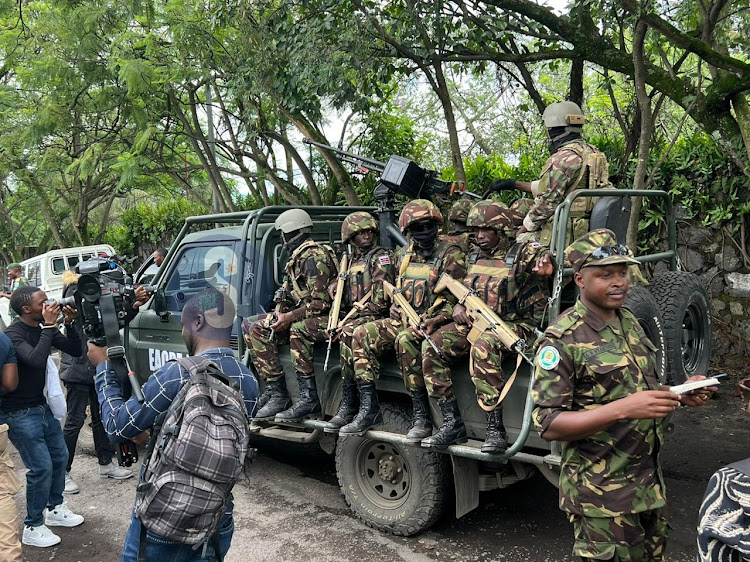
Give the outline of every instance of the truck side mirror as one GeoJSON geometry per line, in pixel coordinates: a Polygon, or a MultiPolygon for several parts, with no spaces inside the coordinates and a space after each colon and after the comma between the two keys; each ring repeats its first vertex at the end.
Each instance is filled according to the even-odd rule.
{"type": "Polygon", "coordinates": [[[164,288],[160,288],[155,291],[154,297],[154,309],[159,317],[161,322],[167,322],[170,314],[169,309],[168,311],[166,296],[164,288]]]}

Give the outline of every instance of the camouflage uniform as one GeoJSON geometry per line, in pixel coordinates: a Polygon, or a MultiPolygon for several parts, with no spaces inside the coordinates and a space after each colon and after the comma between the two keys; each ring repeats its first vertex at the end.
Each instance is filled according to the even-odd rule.
{"type": "MultiPolygon", "coordinates": [[[[309,238],[294,251],[287,262],[285,269],[291,284],[292,299],[300,305],[292,311],[294,320],[288,333],[292,361],[295,371],[309,376],[313,374],[313,346],[315,342],[321,342],[327,339],[326,332],[331,298],[327,289],[337,274],[337,267],[329,250],[309,238]]],[[[286,334],[278,334],[271,340],[271,329],[265,325],[268,315],[261,315],[252,325],[248,319],[244,320],[242,326],[243,336],[257,371],[263,380],[274,381],[283,377],[284,373],[278,357],[278,342],[286,338],[286,334]]]]}
{"type": "MultiPolygon", "coordinates": [[[[563,443],[560,483],[560,508],[568,513],[575,532],[574,554],[586,558],[626,561],[659,561],[663,559],[667,530],[663,509],[666,503],[664,481],[658,460],[663,438],[663,419],[624,419],[589,437],[563,443]]],[[[626,309],[617,310],[615,321],[605,322],[578,300],[573,308],[563,313],[546,331],[538,352],[532,392],[535,403],[533,415],[536,426],[544,432],[561,412],[589,409],[624,398],[635,392],[660,389],[656,368],[656,348],[647,337],[633,314],[626,309]]],[[[600,229],[575,242],[566,249],[566,258],[577,271],[583,265],[605,265],[609,263],[633,263],[634,259],[614,256],[600,259],[590,253],[598,247],[618,248],[611,232],[600,229]]]]}
{"type": "Polygon", "coordinates": [[[472,229],[466,226],[466,221],[468,214],[475,202],[474,200],[468,197],[462,197],[452,206],[448,216],[448,233],[439,237],[444,241],[459,246],[464,253],[468,253],[470,249],[475,243],[472,229]]]}
{"type": "MultiPolygon", "coordinates": [[[[605,156],[596,148],[579,138],[564,144],[546,161],[541,176],[533,190],[535,198],[523,221],[523,225],[528,232],[521,235],[517,241],[537,241],[548,247],[550,241],[552,222],[556,209],[573,190],[603,186],[608,182],[608,167],[605,156]],[[596,162],[594,166],[583,166],[584,162],[596,162]]],[[[574,219],[574,232],[576,237],[588,230],[588,220],[594,201],[589,198],[578,198],[571,208],[571,215],[574,219]]]]}
{"type": "MultiPolygon", "coordinates": [[[[29,286],[30,284],[27,278],[21,276],[12,280],[9,286],[9,292],[12,294],[17,289],[23,287],[29,286]]],[[[12,324],[20,319],[18,315],[13,308],[9,306],[9,317],[12,324]]]]}
{"type": "MultiPolygon", "coordinates": [[[[535,326],[541,324],[547,295],[546,283],[532,272],[542,248],[538,243],[513,244],[501,233],[510,225],[511,213],[495,202],[488,201],[477,204],[477,211],[483,208],[492,208],[495,212],[503,210],[496,218],[501,220],[502,231],[498,231],[499,243],[490,253],[476,248],[468,257],[468,271],[462,283],[471,289],[520,335],[527,338],[533,334],[535,326]]],[[[425,377],[431,397],[438,399],[450,398],[453,394],[449,361],[466,354],[471,346],[471,376],[476,388],[479,403],[486,411],[496,408],[504,380],[502,366],[503,355],[507,350],[493,333],[486,332],[470,346],[467,337],[470,327],[453,323],[441,328],[433,338],[442,353],[442,358],[428,344],[422,347],[425,377]]]]}
{"type": "MultiPolygon", "coordinates": [[[[458,279],[463,277],[465,270],[465,256],[459,247],[439,240],[430,254],[426,256],[415,250],[413,244],[400,250],[396,268],[400,272],[396,284],[417,313],[425,319],[441,315],[450,319],[455,301],[451,294],[436,295],[433,291],[439,277],[445,272],[458,279]]],[[[422,338],[416,334],[401,321],[385,318],[358,327],[354,332],[353,344],[354,368],[356,380],[364,382],[374,382],[379,376],[381,368],[377,357],[391,347],[395,347],[407,390],[414,391],[424,387],[421,356],[422,338]]]]}

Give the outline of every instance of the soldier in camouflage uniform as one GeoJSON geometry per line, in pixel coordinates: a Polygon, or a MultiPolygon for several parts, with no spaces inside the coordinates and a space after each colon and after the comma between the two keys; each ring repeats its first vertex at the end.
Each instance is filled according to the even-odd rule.
{"type": "MultiPolygon", "coordinates": [[[[467,224],[475,230],[478,247],[471,252],[467,258],[468,270],[462,284],[475,292],[486,303],[518,334],[533,341],[534,327],[541,324],[547,297],[546,282],[532,271],[545,250],[537,243],[515,243],[507,236],[512,233],[512,211],[500,202],[485,200],[474,205],[467,218],[467,224]]],[[[458,303],[453,310],[453,322],[442,327],[436,332],[433,339],[442,352],[439,356],[430,345],[422,345],[423,370],[430,396],[440,402],[454,399],[450,362],[470,352],[472,365],[471,376],[475,385],[479,404],[487,413],[488,426],[482,452],[504,453],[508,445],[502,418],[502,407],[499,400],[504,381],[502,366],[503,355],[509,352],[494,334],[488,330],[471,345],[467,339],[471,325],[464,306],[458,303]]],[[[467,441],[467,433],[459,415],[444,420],[436,434],[423,440],[422,445],[440,448],[467,441]]]]}
{"type": "Polygon", "coordinates": [[[574,553],[583,560],[663,561],[667,534],[664,481],[658,459],[662,443],[664,420],[679,405],[700,406],[715,389],[702,389],[693,395],[678,396],[659,384],[656,371],[656,348],[646,335],[633,314],[622,307],[628,292],[628,265],[637,263],[609,230],[599,229],[582,236],[565,249],[565,257],[575,271],[574,280],[581,292],[576,304],[547,328],[536,357],[536,368],[532,391],[535,403],[534,420],[544,439],[563,442],[560,482],[560,508],[567,512],[575,533],[574,553]]]}
{"type": "MultiPolygon", "coordinates": [[[[10,299],[12,294],[16,289],[30,285],[28,279],[23,276],[22,265],[19,263],[12,263],[7,266],[8,278],[10,282],[8,291],[0,291],[0,297],[5,297],[10,299]]],[[[9,306],[9,317],[12,324],[19,320],[18,314],[9,306]]]]}
{"type": "MultiPolygon", "coordinates": [[[[395,261],[392,252],[377,245],[378,223],[368,212],[354,212],[347,216],[342,224],[342,242],[353,246],[343,292],[341,319],[346,318],[354,309],[358,310],[343,325],[338,333],[342,382],[342,399],[339,410],[324,428],[324,432],[337,433],[341,427],[352,422],[359,408],[357,402],[357,386],[354,375],[352,344],[354,330],[359,326],[384,317],[388,314],[388,303],[384,290],[383,281],[393,282],[395,261]]],[[[360,391],[362,403],[369,399],[369,388],[360,391]]]]}
{"type": "Polygon", "coordinates": [[[475,202],[471,197],[465,196],[458,200],[451,208],[448,217],[447,233],[441,237],[441,240],[457,245],[467,254],[470,248],[475,244],[473,230],[466,225],[467,216],[475,202]]]}
{"type": "MultiPolygon", "coordinates": [[[[432,202],[420,199],[406,203],[398,220],[401,231],[409,238],[409,244],[399,251],[396,268],[397,273],[396,286],[423,320],[423,330],[429,335],[450,321],[455,301],[452,295],[434,294],[434,288],[443,271],[460,280],[465,274],[465,255],[458,246],[439,240],[437,231],[443,222],[442,214],[432,202]]],[[[415,444],[431,434],[432,424],[429,412],[429,404],[422,371],[421,350],[423,337],[407,325],[399,308],[393,304],[390,309],[390,317],[365,324],[355,330],[352,344],[355,374],[360,389],[364,389],[369,399],[361,401],[360,410],[352,423],[341,428],[340,435],[361,435],[382,420],[375,390],[375,384],[380,372],[379,356],[388,349],[395,348],[406,387],[412,397],[414,421],[406,437],[415,444]]]]}
{"type": "MultiPolygon", "coordinates": [[[[551,156],[544,165],[540,179],[533,182],[524,182],[511,179],[495,180],[488,192],[517,189],[533,194],[534,199],[516,235],[518,241],[537,241],[548,247],[550,241],[555,210],[573,190],[579,189],[611,187],[606,156],[580,136],[585,119],[579,105],[569,101],[551,103],[544,111],[543,120],[549,136],[551,156]]],[[[588,230],[588,220],[595,201],[591,198],[577,198],[571,208],[574,238],[588,230]]]]}
{"type": "Polygon", "coordinates": [[[297,307],[287,312],[281,312],[275,317],[271,315],[262,315],[252,324],[246,319],[242,325],[242,332],[258,374],[266,383],[266,390],[261,400],[263,405],[255,416],[255,420],[297,421],[308,417],[318,417],[321,412],[314,376],[313,359],[313,347],[315,342],[325,341],[328,315],[331,303],[328,287],[337,276],[337,266],[332,250],[324,247],[310,238],[313,224],[309,215],[301,209],[292,209],[282,213],[275,221],[275,229],[281,232],[282,241],[290,255],[285,267],[291,296],[289,305],[297,307]],[[278,356],[278,344],[280,339],[285,339],[288,335],[292,361],[296,372],[300,391],[300,399],[292,405],[286,386],[283,369],[278,356]]]}

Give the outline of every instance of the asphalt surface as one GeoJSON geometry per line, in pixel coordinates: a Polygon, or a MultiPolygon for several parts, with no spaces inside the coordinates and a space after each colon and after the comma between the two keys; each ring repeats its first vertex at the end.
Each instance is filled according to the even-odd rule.
{"type": "MultiPolygon", "coordinates": [[[[350,513],[337,484],[333,459],[318,450],[307,451],[275,445],[264,449],[235,489],[236,531],[228,562],[286,562],[292,560],[316,562],[409,561],[443,560],[487,562],[491,561],[558,562],[575,560],[570,554],[572,542],[571,529],[563,513],[557,509],[557,490],[540,475],[503,490],[482,493],[479,508],[458,520],[449,513],[430,530],[418,536],[408,538],[385,535],[364,525],[350,513]]],[[[668,561],[694,561],[696,514],[710,474],[723,465],[748,456],[750,417],[742,411],[740,402],[725,392],[702,410],[680,409],[674,417],[675,431],[670,434],[662,456],[668,489],[672,530],[668,551],[668,561]]],[[[58,530],[64,541],[58,546],[46,549],[25,547],[25,560],[36,562],[52,560],[75,561],[118,561],[134,497],[135,479],[117,482],[98,478],[95,457],[78,455],[71,471],[81,487],[81,493],[67,498],[71,508],[87,517],[80,528],[58,530]]],[[[21,513],[25,512],[23,490],[16,498],[21,513]]],[[[24,471],[16,453],[19,477],[24,471]]]]}

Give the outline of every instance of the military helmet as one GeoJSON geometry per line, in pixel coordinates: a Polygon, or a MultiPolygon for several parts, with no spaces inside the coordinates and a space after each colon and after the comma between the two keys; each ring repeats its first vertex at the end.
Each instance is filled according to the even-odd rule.
{"type": "Polygon", "coordinates": [[[449,212],[448,220],[452,222],[462,223],[466,223],[468,214],[474,204],[473,200],[469,198],[461,198],[452,206],[449,212]]]}
{"type": "Polygon", "coordinates": [[[399,222],[399,227],[403,233],[414,223],[419,221],[430,220],[443,224],[443,217],[437,206],[431,201],[424,199],[417,199],[411,201],[404,206],[400,215],[399,222]]]}
{"type": "Polygon", "coordinates": [[[290,209],[280,214],[275,221],[275,229],[287,234],[307,227],[312,227],[313,223],[309,214],[305,211],[301,209],[290,209]]]}
{"type": "Polygon", "coordinates": [[[589,232],[571,243],[564,251],[566,262],[577,272],[585,267],[594,266],[600,266],[623,263],[630,265],[639,265],[638,261],[632,257],[632,253],[626,246],[618,244],[615,234],[609,229],[600,228],[589,232]]]}
{"type": "Polygon", "coordinates": [[[360,211],[349,214],[342,223],[341,234],[343,243],[348,243],[357,233],[368,230],[378,232],[378,223],[370,213],[360,211]]]}
{"type": "Polygon", "coordinates": [[[581,109],[576,103],[569,101],[559,101],[551,104],[547,106],[543,113],[543,120],[545,128],[564,127],[572,126],[575,127],[582,127],[585,121],[585,118],[581,109]]]}
{"type": "Polygon", "coordinates": [[[504,233],[508,233],[512,228],[512,219],[510,210],[503,203],[492,200],[484,200],[475,204],[468,215],[466,224],[470,227],[475,228],[487,228],[504,233]]]}

